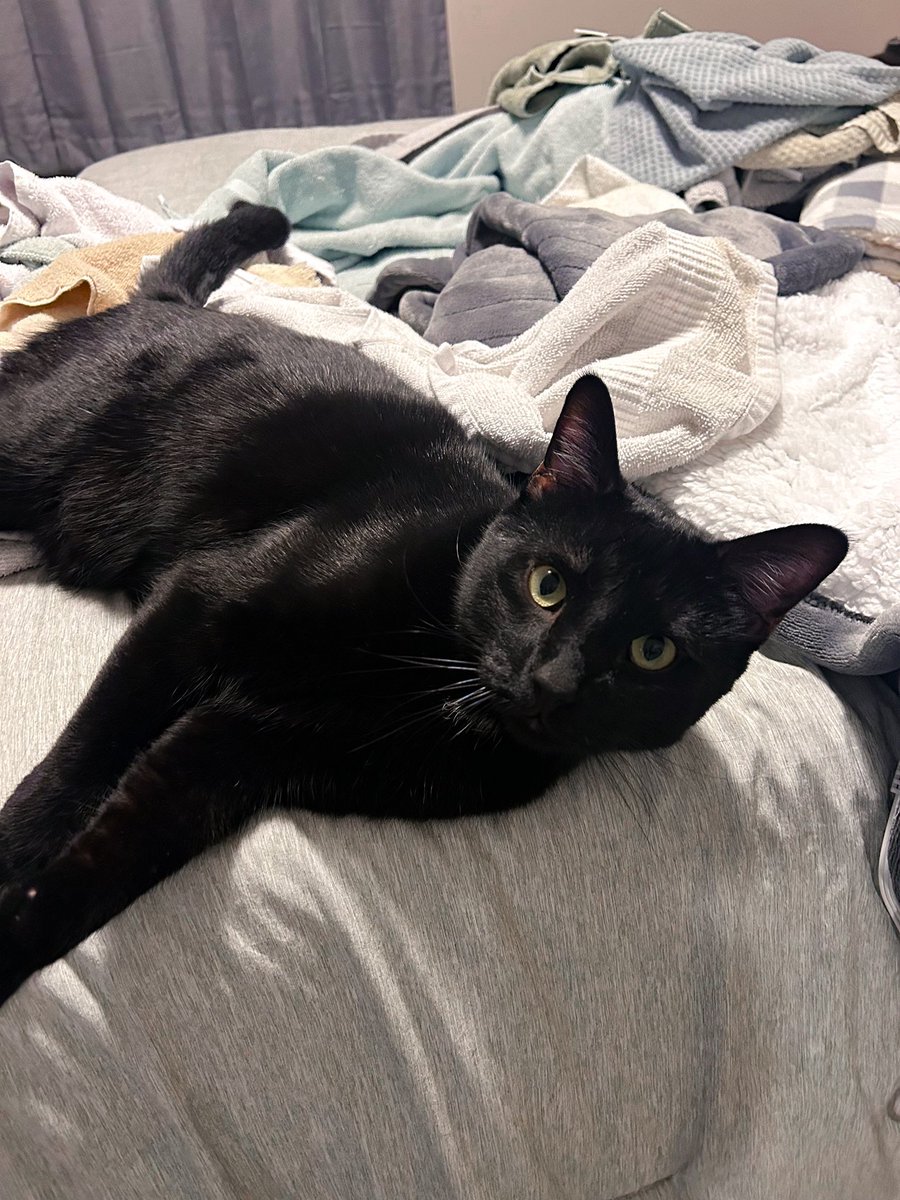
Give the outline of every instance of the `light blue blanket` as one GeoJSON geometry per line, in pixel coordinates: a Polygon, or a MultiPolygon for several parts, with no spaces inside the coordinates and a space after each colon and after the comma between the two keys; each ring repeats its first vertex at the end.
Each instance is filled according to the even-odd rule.
{"type": "Polygon", "coordinates": [[[581,156],[596,149],[623,84],[614,83],[578,90],[560,99],[549,111],[524,121],[503,112],[492,114],[455,131],[416,157],[414,167],[361,146],[334,147],[300,155],[259,150],[199,208],[194,219],[207,220],[224,214],[236,198],[274,204],[288,214],[295,228],[295,239],[302,248],[334,263],[341,275],[341,286],[364,296],[388,260],[419,251],[448,252],[464,239],[469,214],[481,198],[503,189],[528,200],[538,200],[556,185],[581,156]]]}

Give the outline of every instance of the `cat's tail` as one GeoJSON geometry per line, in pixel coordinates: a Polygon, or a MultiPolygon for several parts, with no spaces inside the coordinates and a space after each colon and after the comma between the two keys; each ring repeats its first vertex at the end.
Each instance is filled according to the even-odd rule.
{"type": "Polygon", "coordinates": [[[291,226],[286,216],[275,208],[238,201],[224,218],[189,230],[142,279],[137,293],[140,297],[201,307],[231,272],[259,253],[279,247],[287,240],[291,226]]]}

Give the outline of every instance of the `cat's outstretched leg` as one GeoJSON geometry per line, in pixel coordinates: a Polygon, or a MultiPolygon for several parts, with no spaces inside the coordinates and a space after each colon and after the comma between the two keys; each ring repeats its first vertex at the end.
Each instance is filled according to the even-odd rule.
{"type": "Polygon", "coordinates": [[[89,821],[140,751],[150,746],[180,715],[206,697],[212,686],[210,663],[215,661],[215,625],[209,613],[210,602],[175,576],[159,586],[119,642],[85,698],[49,753],[21,782],[0,812],[0,884],[16,879],[50,861],[89,821]]]}
{"type": "Polygon", "coordinates": [[[272,758],[264,749],[266,742],[241,716],[204,704],[185,714],[135,760],[89,822],[49,864],[0,889],[0,1004],[8,998],[32,972],[58,959],[155,885],[211,845],[223,839],[257,811],[268,805],[274,786],[267,782],[272,758]]]}

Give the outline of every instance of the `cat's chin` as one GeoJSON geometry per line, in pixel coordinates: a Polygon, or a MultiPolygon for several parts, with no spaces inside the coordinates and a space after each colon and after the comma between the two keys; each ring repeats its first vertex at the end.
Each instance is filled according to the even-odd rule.
{"type": "Polygon", "coordinates": [[[502,716],[501,723],[508,736],[514,741],[532,752],[553,757],[572,756],[573,752],[571,745],[566,744],[538,717],[531,717],[509,713],[502,716]]]}

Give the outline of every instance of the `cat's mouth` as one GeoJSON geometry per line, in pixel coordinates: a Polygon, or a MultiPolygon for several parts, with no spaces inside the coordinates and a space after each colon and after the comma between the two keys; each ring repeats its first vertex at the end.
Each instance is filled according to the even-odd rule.
{"type": "Polygon", "coordinates": [[[541,753],[556,754],[565,752],[567,748],[565,741],[551,716],[539,709],[526,709],[504,705],[498,709],[498,720],[509,735],[520,744],[529,749],[541,753]]]}

